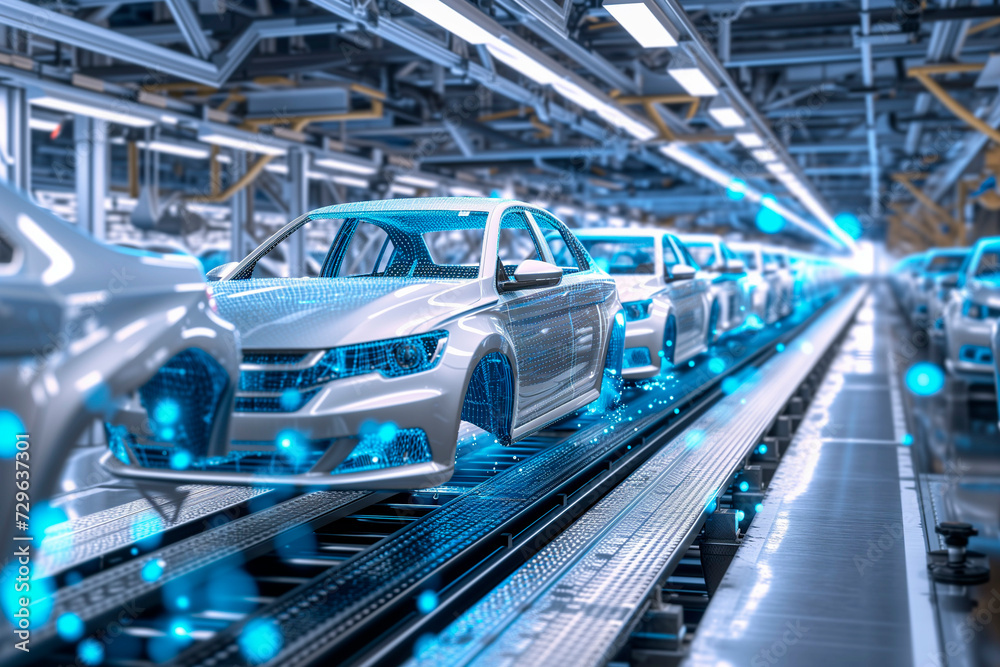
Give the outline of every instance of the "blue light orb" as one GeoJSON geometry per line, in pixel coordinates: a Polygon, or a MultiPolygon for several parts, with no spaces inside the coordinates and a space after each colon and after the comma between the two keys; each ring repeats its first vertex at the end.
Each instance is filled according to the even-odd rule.
{"type": "Polygon", "coordinates": [[[778,343],[775,348],[777,352],[782,353],[785,349],[785,345],[782,343],[778,343]]]}
{"type": "Polygon", "coordinates": [[[176,598],[175,603],[176,608],[182,610],[186,610],[190,608],[190,600],[188,596],[184,595],[181,595],[176,598]]]}
{"type": "Polygon", "coordinates": [[[283,410],[290,412],[297,410],[300,406],[302,397],[300,392],[292,387],[282,392],[280,399],[280,403],[283,410]]]}
{"type": "Polygon", "coordinates": [[[155,582],[162,576],[165,566],[165,562],[160,559],[155,559],[147,562],[141,569],[141,575],[144,580],[148,582],[155,582]]]}
{"type": "Polygon", "coordinates": [[[762,503],[759,503],[755,505],[755,512],[759,513],[759,512],[763,510],[764,507],[762,503]]]}
{"type": "Polygon", "coordinates": [[[390,422],[386,422],[379,427],[377,433],[377,438],[381,441],[387,443],[392,442],[396,437],[399,430],[396,424],[390,422]]]}
{"type": "Polygon", "coordinates": [[[92,638],[88,638],[79,643],[77,647],[77,657],[80,663],[91,667],[99,665],[103,663],[105,655],[104,646],[99,642],[92,638]]]}
{"type": "Polygon", "coordinates": [[[736,520],[737,522],[741,522],[745,517],[745,512],[742,510],[737,510],[735,516],[736,516],[736,520]]]}
{"type": "Polygon", "coordinates": [[[726,368],[726,364],[724,360],[718,357],[714,357],[708,361],[708,369],[714,373],[719,374],[723,372],[726,368]]]}
{"type": "Polygon", "coordinates": [[[726,190],[727,197],[732,200],[737,201],[744,199],[746,195],[747,184],[742,179],[734,178],[730,182],[726,190]]]}
{"type": "Polygon", "coordinates": [[[438,596],[433,590],[424,590],[418,595],[416,603],[418,611],[422,614],[429,614],[437,608],[438,604],[438,596]]]}
{"type": "Polygon", "coordinates": [[[902,444],[905,446],[911,446],[914,441],[913,436],[907,432],[902,438],[902,444]]]}
{"type": "Polygon", "coordinates": [[[722,381],[721,388],[722,392],[727,395],[731,394],[738,390],[740,386],[740,382],[734,377],[727,377],[722,381]]]}
{"type": "Polygon", "coordinates": [[[740,482],[739,486],[739,490],[742,492],[748,492],[750,487],[749,483],[745,480],[740,482]]]}
{"type": "Polygon", "coordinates": [[[767,453],[768,449],[767,445],[765,444],[760,444],[758,448],[758,453],[763,455],[767,453]]]}
{"type": "Polygon", "coordinates": [[[131,533],[132,540],[144,549],[149,550],[158,546],[162,537],[163,525],[159,516],[155,514],[150,514],[144,515],[140,514],[132,518],[131,533]]]}
{"type": "Polygon", "coordinates": [[[0,410],[0,458],[14,458],[17,451],[16,445],[17,441],[17,435],[25,433],[24,426],[22,422],[16,414],[8,410],[0,410]]]}
{"type": "Polygon", "coordinates": [[[245,626],[238,639],[238,644],[243,657],[251,664],[261,664],[272,660],[279,652],[283,646],[283,637],[279,627],[272,620],[260,618],[252,620],[245,626]]]}
{"type": "Polygon", "coordinates": [[[175,470],[184,470],[189,468],[192,462],[192,456],[188,451],[181,449],[173,453],[170,458],[170,467],[175,470]]]}
{"type": "Polygon", "coordinates": [[[624,326],[625,324],[624,316],[622,312],[620,312],[616,314],[615,318],[615,322],[620,326],[624,326]]]}
{"type": "Polygon", "coordinates": [[[158,425],[165,426],[175,424],[178,420],[180,416],[180,408],[177,401],[166,399],[159,402],[154,409],[153,418],[158,425]]]}
{"type": "Polygon", "coordinates": [[[82,620],[76,613],[68,612],[58,616],[56,623],[57,632],[62,640],[66,642],[74,642],[78,640],[83,636],[84,630],[84,625],[82,620]]]}
{"type": "Polygon", "coordinates": [[[785,225],[785,219],[772,207],[777,203],[775,199],[772,195],[764,195],[761,200],[761,206],[757,213],[755,221],[758,229],[762,232],[768,234],[775,234],[781,231],[785,225]]]}
{"type": "Polygon", "coordinates": [[[863,227],[859,219],[855,215],[845,212],[837,214],[834,218],[834,223],[849,236],[854,239],[858,239],[863,234],[863,227]]]}
{"type": "Polygon", "coordinates": [[[919,396],[932,396],[941,391],[945,383],[945,375],[939,366],[929,362],[918,362],[909,368],[905,377],[906,385],[911,392],[919,396]]]}

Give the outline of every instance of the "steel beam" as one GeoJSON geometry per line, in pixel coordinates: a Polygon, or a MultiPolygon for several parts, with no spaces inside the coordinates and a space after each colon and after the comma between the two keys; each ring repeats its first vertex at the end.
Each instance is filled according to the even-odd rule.
{"type": "Polygon", "coordinates": [[[0,150],[2,161],[0,165],[0,178],[25,192],[30,192],[31,158],[31,130],[29,129],[30,109],[25,91],[21,88],[2,86],[0,90],[0,150]]]}
{"type": "Polygon", "coordinates": [[[212,54],[212,48],[202,29],[199,19],[190,3],[190,0],[165,0],[174,19],[193,55],[202,59],[206,59],[212,54]]]}
{"type": "Polygon", "coordinates": [[[95,239],[106,240],[106,228],[105,200],[108,193],[109,164],[108,157],[108,130],[106,121],[76,114],[73,121],[74,127],[75,159],[75,180],[77,200],[77,224],[82,229],[86,229],[95,239]]]}
{"type": "MultiPolygon", "coordinates": [[[[295,219],[310,211],[308,198],[309,186],[308,176],[309,156],[308,152],[300,149],[294,149],[288,152],[287,160],[288,166],[287,185],[289,212],[289,219],[295,219]]],[[[287,254],[289,265],[289,276],[294,277],[306,276],[306,233],[292,234],[285,242],[288,247],[287,254]]]]}

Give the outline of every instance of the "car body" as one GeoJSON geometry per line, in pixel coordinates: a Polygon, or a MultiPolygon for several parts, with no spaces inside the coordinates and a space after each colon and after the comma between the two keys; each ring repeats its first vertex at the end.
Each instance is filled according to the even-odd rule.
{"type": "Polygon", "coordinates": [[[973,246],[960,271],[956,287],[951,293],[944,309],[943,324],[945,362],[947,370],[954,375],[971,383],[992,383],[994,371],[991,336],[993,321],[1000,316],[1000,237],[989,237],[980,240],[973,246]]]}
{"type": "Polygon", "coordinates": [[[778,286],[776,300],[779,317],[786,317],[794,311],[796,298],[805,285],[804,281],[799,281],[799,272],[793,263],[790,251],[785,248],[769,245],[764,248],[764,259],[766,263],[776,265],[775,280],[778,286]]]}
{"type": "Polygon", "coordinates": [[[928,328],[932,336],[939,341],[943,336],[943,326],[942,315],[952,289],[957,285],[959,272],[969,254],[969,248],[939,248],[927,252],[917,266],[911,286],[912,291],[908,299],[910,319],[917,325],[928,328]]]}
{"type": "Polygon", "coordinates": [[[676,237],[664,230],[633,228],[609,228],[580,230],[576,235],[598,265],[614,278],[626,317],[626,331],[624,377],[628,380],[639,380],[657,376],[665,364],[667,368],[686,362],[708,348],[708,330],[711,291],[709,279],[698,276],[694,261],[676,237]]]}
{"type": "Polygon", "coordinates": [[[290,222],[239,263],[221,266],[209,275],[221,313],[235,323],[243,341],[243,359],[229,445],[178,471],[166,465],[171,443],[132,436],[132,427],[148,417],[134,402],[115,418],[130,431],[126,445],[137,454],[137,464],[124,467],[120,474],[168,479],[354,488],[412,488],[438,485],[451,477],[461,421],[473,423],[507,444],[620,389],[625,324],[613,279],[598,268],[566,227],[547,211],[517,201],[485,198],[425,198],[353,203],[319,209],[290,222]],[[257,278],[262,259],[276,248],[295,243],[308,254],[325,245],[320,276],[257,278]]]}
{"type": "Polygon", "coordinates": [[[711,279],[712,291],[712,301],[710,307],[710,324],[711,338],[713,342],[726,333],[743,327],[749,313],[748,295],[749,287],[744,263],[717,234],[677,234],[678,238],[691,254],[701,270],[711,279]]]}
{"type": "Polygon", "coordinates": [[[904,313],[909,314],[912,310],[910,306],[913,291],[920,265],[924,261],[925,253],[917,253],[905,257],[895,264],[890,272],[889,280],[898,301],[904,313]]]}
{"type": "Polygon", "coordinates": [[[780,267],[763,244],[752,242],[734,242],[729,244],[730,248],[740,256],[744,263],[747,274],[749,308],[752,314],[756,316],[758,324],[771,324],[782,318],[786,314],[783,310],[783,300],[786,283],[780,272],[780,267]]]}
{"type": "MultiPolygon", "coordinates": [[[[83,430],[166,369],[182,369],[213,378],[217,390],[203,399],[197,413],[211,420],[201,426],[199,436],[207,442],[226,440],[229,410],[238,377],[239,347],[234,327],[216,314],[197,262],[191,257],[124,250],[100,243],[0,182],[0,342],[0,409],[9,421],[12,414],[30,438],[32,500],[42,501],[55,491],[59,472],[83,430]]],[[[1,456],[0,463],[13,463],[1,456]]]]}
{"type": "MultiPolygon", "coordinates": [[[[1000,318],[993,320],[991,332],[991,348],[993,357],[994,377],[994,381],[997,388],[996,394],[998,407],[998,415],[1000,415],[1000,318]]],[[[1000,425],[1000,418],[998,418],[998,425],[1000,425]]]]}

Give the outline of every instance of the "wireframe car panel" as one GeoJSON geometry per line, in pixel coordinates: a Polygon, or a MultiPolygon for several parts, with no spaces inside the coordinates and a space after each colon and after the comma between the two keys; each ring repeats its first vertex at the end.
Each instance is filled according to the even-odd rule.
{"type": "MultiPolygon", "coordinates": [[[[82,430],[95,419],[110,413],[118,401],[148,383],[152,377],[165,371],[189,372],[205,379],[207,386],[191,381],[190,412],[172,422],[175,430],[189,429],[187,435],[205,442],[224,441],[238,369],[238,342],[233,326],[215,314],[197,263],[193,258],[122,250],[97,242],[4,184],[0,186],[0,310],[0,411],[11,411],[30,438],[32,498],[41,501],[54,492],[59,472],[82,430]]],[[[12,459],[0,458],[0,464],[12,464],[12,459]]],[[[14,515],[5,511],[3,521],[14,515]]]]}
{"type": "Polygon", "coordinates": [[[662,364],[669,366],[683,363],[707,349],[710,288],[709,279],[696,276],[696,268],[690,264],[693,260],[680,249],[676,237],[662,230],[646,229],[609,229],[578,230],[577,235],[596,263],[614,278],[626,317],[625,365],[623,372],[625,379],[636,380],[652,377],[660,373],[662,364]]]}
{"type": "MultiPolygon", "coordinates": [[[[460,421],[476,424],[504,443],[519,439],[619,388],[625,325],[613,280],[596,266],[574,236],[548,212],[516,201],[478,198],[429,198],[348,204],[316,210],[286,225],[240,263],[215,270],[226,278],[213,284],[220,311],[235,323],[242,336],[244,353],[229,445],[178,470],[164,464],[172,444],[129,434],[127,445],[137,462],[120,470],[122,474],[163,478],[355,488],[408,488],[437,485],[451,477],[460,421]],[[282,243],[301,243],[310,254],[318,243],[327,245],[319,277],[254,278],[260,260],[282,243]]],[[[148,416],[134,403],[116,417],[129,431],[148,416]]]]}
{"type": "Polygon", "coordinates": [[[745,324],[748,313],[748,291],[747,276],[743,262],[722,240],[719,236],[710,234],[680,234],[676,236],[691,254],[698,265],[711,279],[712,300],[710,310],[710,337],[713,342],[726,333],[740,328],[745,324]]]}
{"type": "Polygon", "coordinates": [[[952,291],[944,310],[943,327],[946,367],[949,372],[970,382],[992,382],[994,371],[991,334],[993,321],[1000,316],[1000,237],[989,237],[979,241],[973,246],[960,271],[956,288],[952,291]]]}

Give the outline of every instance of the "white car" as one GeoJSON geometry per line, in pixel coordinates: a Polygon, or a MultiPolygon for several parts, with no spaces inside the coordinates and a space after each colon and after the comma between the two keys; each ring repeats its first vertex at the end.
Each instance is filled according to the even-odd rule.
{"type": "Polygon", "coordinates": [[[713,342],[726,333],[743,327],[749,314],[748,287],[747,275],[743,260],[716,234],[679,234],[678,238],[686,247],[698,265],[711,279],[712,302],[710,308],[710,337],[713,342]]]}
{"type": "Polygon", "coordinates": [[[748,299],[752,313],[756,316],[761,324],[770,324],[782,318],[786,314],[783,304],[786,283],[780,273],[780,266],[773,256],[762,244],[753,242],[735,242],[730,244],[731,249],[743,259],[748,276],[749,295],[748,299]]]}
{"type": "Polygon", "coordinates": [[[598,265],[614,278],[624,309],[626,320],[625,358],[623,373],[625,379],[638,380],[656,376],[664,366],[668,368],[686,362],[709,347],[708,332],[711,292],[709,279],[698,276],[694,261],[678,239],[664,230],[631,228],[578,230],[577,236],[598,265]]]}

